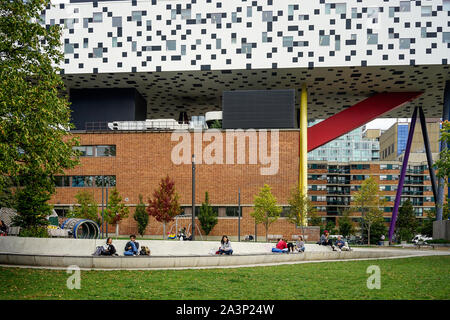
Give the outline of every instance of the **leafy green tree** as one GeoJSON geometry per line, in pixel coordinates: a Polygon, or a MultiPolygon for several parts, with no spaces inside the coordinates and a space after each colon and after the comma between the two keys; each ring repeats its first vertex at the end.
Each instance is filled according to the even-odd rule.
{"type": "Polygon", "coordinates": [[[329,220],[328,222],[327,220],[326,226],[325,224],[324,230],[326,230],[332,235],[337,233],[336,225],[334,221],[329,220]]]}
{"type": "Polygon", "coordinates": [[[13,183],[11,179],[5,179],[3,184],[0,184],[0,208],[6,207],[7,208],[12,208],[16,207],[15,204],[15,199],[13,191],[13,183]]]}
{"type": "Polygon", "coordinates": [[[215,226],[218,222],[217,214],[215,213],[209,203],[209,196],[208,192],[205,192],[205,200],[200,208],[199,213],[197,217],[199,220],[200,226],[205,233],[207,237],[211,231],[215,226]]]}
{"type": "Polygon", "coordinates": [[[396,223],[396,228],[397,238],[402,241],[407,241],[413,238],[418,226],[417,219],[411,202],[408,198],[402,205],[399,209],[398,216],[396,223]]]}
{"type": "Polygon", "coordinates": [[[147,207],[147,211],[149,215],[154,217],[159,222],[163,222],[163,240],[166,236],[165,228],[166,230],[166,223],[172,221],[174,217],[180,213],[181,211],[179,204],[179,196],[175,189],[174,185],[175,185],[174,181],[167,175],[165,178],[161,179],[161,181],[158,189],[156,189],[153,195],[153,199],[149,200],[149,206],[147,207]]]}
{"type": "Polygon", "coordinates": [[[354,211],[361,211],[361,228],[367,230],[367,235],[368,243],[370,246],[371,240],[371,229],[373,224],[376,223],[383,222],[383,212],[381,208],[384,206],[385,200],[380,193],[379,186],[372,176],[368,178],[369,179],[364,180],[359,191],[354,194],[353,199],[355,206],[351,209],[354,211]]]}
{"type": "Polygon", "coordinates": [[[51,213],[51,207],[45,204],[55,191],[54,175],[63,173],[64,169],[72,168],[78,163],[77,154],[72,148],[78,141],[70,135],[70,108],[58,67],[63,58],[61,50],[61,28],[57,25],[47,27],[39,24],[41,11],[50,4],[50,0],[40,0],[18,1],[1,0],[0,31],[0,185],[4,186],[9,177],[18,178],[20,184],[16,186],[16,208],[20,216],[15,222],[24,228],[44,225],[44,217],[51,213]]]}
{"type": "Polygon", "coordinates": [[[78,192],[75,196],[77,203],[73,210],[68,213],[68,218],[79,218],[88,219],[96,222],[100,227],[101,223],[101,216],[99,215],[98,204],[94,199],[93,194],[86,190],[78,192]]]}
{"type": "Polygon", "coordinates": [[[109,197],[108,202],[107,208],[104,212],[104,216],[105,220],[108,224],[116,224],[116,237],[118,236],[119,230],[119,221],[127,217],[129,213],[129,208],[125,206],[122,202],[122,198],[118,192],[117,188],[113,188],[109,197]]]}
{"type": "MultiPolygon", "coordinates": [[[[437,170],[437,177],[442,178],[448,183],[450,175],[450,148],[444,148],[439,155],[439,159],[435,162],[435,166],[437,170]]],[[[440,134],[441,134],[440,141],[444,142],[444,145],[450,145],[450,122],[445,120],[442,124],[442,128],[440,134]]]]}
{"type": "Polygon", "coordinates": [[[134,219],[137,223],[138,229],[138,233],[142,236],[144,235],[146,227],[147,227],[149,220],[149,216],[145,208],[145,205],[143,201],[143,197],[140,193],[139,196],[139,202],[137,206],[136,207],[135,212],[133,217],[134,219]]]}
{"type": "Polygon", "coordinates": [[[297,226],[301,226],[302,235],[304,239],[304,227],[307,221],[307,217],[317,210],[313,205],[309,198],[305,195],[295,186],[291,191],[291,195],[288,201],[290,208],[287,216],[289,221],[297,226]]]}
{"type": "Polygon", "coordinates": [[[380,241],[382,235],[386,236],[388,229],[385,223],[384,224],[384,219],[379,219],[374,221],[371,225],[370,234],[370,236],[367,228],[364,228],[365,224],[361,224],[362,227],[361,230],[362,237],[365,239],[368,239],[368,243],[375,243],[379,241],[380,241]]]}
{"type": "MultiPolygon", "coordinates": [[[[308,214],[308,225],[313,226],[320,226],[322,229],[323,227],[322,218],[318,213],[317,211],[314,211],[308,214]]],[[[321,230],[321,234],[322,232],[324,230],[321,230]]]]}
{"type": "Polygon", "coordinates": [[[339,228],[339,234],[347,238],[349,236],[355,232],[355,228],[351,218],[350,217],[350,211],[346,210],[342,213],[344,214],[338,218],[339,228]]]}
{"type": "Polygon", "coordinates": [[[249,214],[255,219],[255,223],[258,224],[262,223],[265,227],[266,235],[266,241],[268,241],[268,230],[271,224],[275,222],[279,218],[282,208],[277,205],[277,200],[271,192],[271,187],[265,183],[264,185],[260,190],[259,194],[254,196],[254,210],[249,214]]]}
{"type": "Polygon", "coordinates": [[[435,208],[431,208],[427,212],[426,218],[422,219],[422,220],[418,227],[418,232],[423,235],[430,237],[432,237],[433,231],[433,223],[436,219],[436,213],[435,208]]]}

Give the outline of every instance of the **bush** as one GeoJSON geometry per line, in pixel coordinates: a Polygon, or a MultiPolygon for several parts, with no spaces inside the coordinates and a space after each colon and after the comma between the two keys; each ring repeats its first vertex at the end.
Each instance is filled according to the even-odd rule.
{"type": "Polygon", "coordinates": [[[427,240],[426,242],[430,244],[450,244],[450,240],[442,239],[434,239],[432,240],[427,240]]]}
{"type": "Polygon", "coordinates": [[[43,226],[31,226],[27,228],[21,228],[19,235],[21,237],[29,237],[42,238],[46,238],[50,237],[48,235],[47,227],[43,226]]]}

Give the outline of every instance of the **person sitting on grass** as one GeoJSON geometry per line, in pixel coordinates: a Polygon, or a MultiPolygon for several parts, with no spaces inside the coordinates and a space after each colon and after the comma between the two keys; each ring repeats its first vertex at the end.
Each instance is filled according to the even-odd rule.
{"type": "Polygon", "coordinates": [[[232,255],[233,251],[231,247],[231,244],[227,236],[225,235],[224,234],[221,241],[221,245],[219,249],[219,254],[223,255],[224,254],[228,255],[232,255]]]}
{"type": "Polygon", "coordinates": [[[130,241],[126,243],[124,255],[129,256],[138,256],[139,244],[140,243],[136,242],[136,236],[134,235],[130,235],[130,241]]]}
{"type": "Polygon", "coordinates": [[[299,236],[298,240],[296,242],[296,251],[299,252],[304,252],[305,250],[305,244],[302,236],[299,236]]]}
{"type": "Polygon", "coordinates": [[[341,251],[349,251],[351,250],[348,245],[348,243],[343,240],[342,240],[341,236],[338,236],[337,240],[335,244],[338,250],[341,251]]]}
{"type": "Polygon", "coordinates": [[[288,253],[289,251],[287,244],[284,240],[285,239],[280,238],[279,237],[278,242],[275,248],[272,248],[272,252],[283,253],[288,253]]]}
{"type": "Polygon", "coordinates": [[[117,256],[116,250],[113,244],[112,243],[112,238],[108,237],[106,243],[103,247],[103,251],[102,249],[101,254],[102,255],[110,256],[115,255],[117,256]]]}
{"type": "Polygon", "coordinates": [[[3,220],[0,220],[0,235],[2,236],[6,236],[8,233],[8,228],[6,224],[5,224],[3,220]]]}

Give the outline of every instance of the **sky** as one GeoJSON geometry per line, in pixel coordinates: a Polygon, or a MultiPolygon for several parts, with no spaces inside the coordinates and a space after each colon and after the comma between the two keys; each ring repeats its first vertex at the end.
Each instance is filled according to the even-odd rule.
{"type": "Polygon", "coordinates": [[[380,129],[385,130],[392,126],[393,124],[399,120],[403,122],[410,121],[410,119],[406,118],[379,118],[367,123],[366,128],[369,129],[380,129]]]}

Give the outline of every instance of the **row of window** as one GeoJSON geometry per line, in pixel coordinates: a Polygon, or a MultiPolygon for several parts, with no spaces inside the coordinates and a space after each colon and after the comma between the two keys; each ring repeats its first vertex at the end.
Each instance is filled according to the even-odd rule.
{"type": "Polygon", "coordinates": [[[78,154],[82,157],[112,157],[116,156],[116,146],[114,145],[85,145],[83,146],[77,146],[72,148],[77,151],[78,151],[78,154]]]}
{"type": "Polygon", "coordinates": [[[102,175],[94,176],[81,175],[77,176],[55,176],[55,186],[58,187],[98,187],[107,186],[112,187],[116,186],[116,176],[108,176],[102,175]]]}

